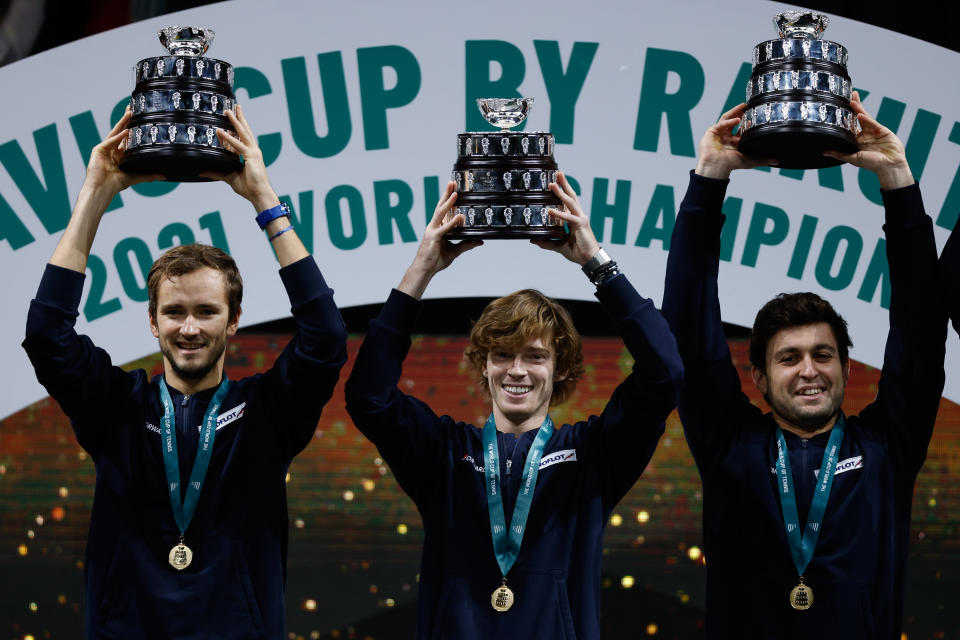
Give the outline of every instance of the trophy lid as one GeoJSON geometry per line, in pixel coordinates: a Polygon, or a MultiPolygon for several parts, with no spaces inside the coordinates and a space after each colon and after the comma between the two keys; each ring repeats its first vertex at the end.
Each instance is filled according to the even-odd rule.
{"type": "Polygon", "coordinates": [[[183,27],[176,25],[162,28],[158,33],[161,44],[173,55],[195,57],[201,56],[205,53],[214,39],[215,33],[212,29],[205,27],[183,27]]]}
{"type": "Polygon", "coordinates": [[[817,12],[792,10],[776,14],[773,21],[777,28],[781,38],[804,38],[819,39],[829,23],[829,18],[824,14],[817,12]]]}
{"type": "Polygon", "coordinates": [[[523,122],[534,102],[534,98],[479,98],[476,102],[481,113],[490,124],[505,131],[523,122]]]}

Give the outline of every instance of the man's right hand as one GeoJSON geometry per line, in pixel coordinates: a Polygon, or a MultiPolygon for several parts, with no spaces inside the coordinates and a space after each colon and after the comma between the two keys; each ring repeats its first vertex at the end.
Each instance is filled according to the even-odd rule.
{"type": "Polygon", "coordinates": [[[483,244],[482,240],[465,240],[455,244],[445,238],[446,234],[463,223],[463,214],[452,215],[444,222],[445,217],[457,200],[456,184],[452,181],[447,183],[446,188],[437,205],[432,219],[425,229],[423,237],[413,262],[404,275],[397,289],[419,300],[427,285],[435,274],[449,266],[462,253],[483,244]]]}
{"type": "Polygon", "coordinates": [[[132,115],[131,111],[128,106],[124,114],[109,133],[106,138],[93,148],[90,157],[83,186],[103,196],[108,196],[107,203],[118,193],[124,189],[134,184],[161,179],[164,176],[147,174],[139,175],[133,175],[121,170],[119,164],[125,150],[126,127],[132,115]]]}
{"type": "Polygon", "coordinates": [[[158,174],[130,175],[118,167],[125,148],[126,126],[132,116],[129,107],[104,140],[92,149],[85,178],[68,224],[56,247],[49,263],[84,274],[90,250],[102,216],[117,193],[134,184],[164,178],[158,174]]]}
{"type": "Polygon", "coordinates": [[[709,178],[728,179],[731,172],[736,169],[745,169],[776,164],[775,160],[753,158],[745,155],[737,150],[741,135],[732,133],[746,108],[746,103],[741,103],[722,115],[719,121],[707,130],[699,143],[698,163],[694,173],[709,178]]]}

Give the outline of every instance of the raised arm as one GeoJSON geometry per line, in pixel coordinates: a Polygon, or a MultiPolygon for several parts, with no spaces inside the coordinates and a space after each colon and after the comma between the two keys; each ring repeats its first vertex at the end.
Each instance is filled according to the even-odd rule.
{"type": "Polygon", "coordinates": [[[688,443],[702,473],[722,454],[740,419],[741,412],[760,412],[742,392],[739,377],[733,365],[722,325],[718,289],[721,230],[725,219],[721,212],[730,173],[734,170],[772,164],[768,161],[750,158],[736,150],[740,137],[733,133],[746,105],[742,104],[724,114],[718,122],[706,131],[700,143],[697,168],[691,174],[687,192],[681,204],[673,233],[668,257],[662,310],[677,340],[684,367],[684,385],[678,400],[678,408],[688,443]]]}
{"type": "Polygon", "coordinates": [[[376,445],[402,487],[416,502],[419,498],[424,470],[438,463],[445,431],[443,425],[445,419],[437,417],[426,404],[401,392],[397,387],[402,370],[402,364],[410,348],[413,328],[420,311],[420,299],[432,278],[465,251],[480,245],[481,241],[465,241],[455,244],[444,238],[448,232],[463,221],[463,215],[453,215],[444,223],[444,218],[456,200],[455,183],[449,182],[426,229],[416,255],[397,288],[392,291],[378,317],[372,320],[345,387],[346,407],[353,421],[363,434],[376,445]]]}
{"type": "Polygon", "coordinates": [[[600,415],[589,419],[586,424],[577,426],[583,433],[601,479],[607,508],[611,508],[634,484],[651,458],[664,429],[664,421],[674,407],[683,376],[683,369],[674,339],[666,322],[651,300],[642,297],[606,253],[601,250],[577,195],[563,174],[558,172],[556,183],[550,187],[565,205],[563,210],[552,209],[550,213],[567,223],[569,235],[565,241],[534,241],[542,248],[556,251],[579,266],[597,287],[596,296],[608,314],[634,360],[631,374],[616,389],[600,415]]]}
{"type": "Polygon", "coordinates": [[[273,421],[287,457],[291,458],[304,448],[312,438],[323,408],[332,396],[341,369],[346,360],[346,334],[345,325],[334,301],[332,289],[328,286],[317,265],[299,238],[270,181],[256,137],[239,104],[235,110],[225,111],[237,136],[218,128],[217,133],[224,147],[243,156],[244,164],[241,170],[226,175],[206,174],[226,182],[236,193],[248,200],[259,215],[257,221],[266,233],[280,265],[280,276],[291,303],[291,313],[297,325],[297,331],[274,364],[258,382],[272,410],[273,421]]]}
{"type": "Polygon", "coordinates": [[[886,247],[891,287],[889,318],[890,326],[876,400],[860,414],[866,424],[883,429],[898,443],[892,450],[904,463],[904,470],[911,480],[923,462],[932,432],[944,382],[943,367],[947,324],[938,289],[938,263],[932,221],[925,213],[921,196],[906,159],[903,144],[894,133],[874,120],[861,106],[858,95],[854,93],[850,104],[858,116],[862,130],[858,138],[859,152],[849,155],[827,152],[831,156],[875,172],[880,182],[885,210],[886,247]]]}
{"type": "Polygon", "coordinates": [[[35,298],[31,301],[23,346],[34,367],[38,380],[71,418],[79,442],[96,460],[110,412],[117,407],[108,399],[124,396],[123,389],[132,386],[132,376],[113,366],[107,353],[93,345],[89,338],[77,334],[74,328],[81,299],[86,265],[102,216],[115,195],[130,185],[160,178],[154,175],[130,175],[120,170],[118,164],[122,156],[127,124],[131,115],[129,107],[104,140],[92,150],[84,181],[71,217],[44,272],[35,298]]]}

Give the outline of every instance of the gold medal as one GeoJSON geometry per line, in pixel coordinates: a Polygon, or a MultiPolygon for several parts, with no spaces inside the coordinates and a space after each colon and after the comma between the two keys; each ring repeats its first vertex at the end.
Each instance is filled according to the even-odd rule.
{"type": "Polygon", "coordinates": [[[186,568],[191,564],[193,556],[192,550],[184,544],[182,538],[181,541],[171,549],[168,556],[168,560],[171,566],[178,570],[182,570],[186,568]]]}
{"type": "Polygon", "coordinates": [[[504,578],[501,585],[491,594],[491,604],[494,610],[500,612],[505,612],[511,608],[514,602],[514,594],[510,588],[506,586],[506,579],[504,578]]]}
{"type": "Polygon", "coordinates": [[[790,591],[790,604],[794,610],[804,611],[810,608],[814,601],[813,591],[809,586],[805,585],[803,576],[800,576],[800,583],[790,591]]]}

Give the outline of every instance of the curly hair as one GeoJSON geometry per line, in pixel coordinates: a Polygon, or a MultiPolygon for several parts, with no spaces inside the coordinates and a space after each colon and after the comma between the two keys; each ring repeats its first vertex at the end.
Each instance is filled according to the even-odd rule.
{"type": "Polygon", "coordinates": [[[243,282],[235,262],[231,256],[219,248],[207,245],[194,243],[174,247],[168,250],[154,262],[147,276],[148,300],[150,318],[156,318],[158,288],[162,280],[195,272],[205,267],[211,268],[223,274],[225,283],[230,319],[236,318],[241,306],[243,291],[243,282]]]}
{"type": "Polygon", "coordinates": [[[472,327],[469,346],[465,349],[465,354],[476,373],[482,389],[487,392],[486,380],[482,374],[486,367],[488,354],[496,348],[518,349],[538,338],[552,343],[556,360],[555,372],[564,376],[563,380],[555,381],[551,397],[551,405],[561,404],[569,398],[584,372],[581,338],[573,323],[569,313],[566,309],[537,290],[525,289],[495,300],[488,304],[479,318],[472,327]]]}
{"type": "Polygon", "coordinates": [[[846,322],[826,300],[811,292],[782,293],[766,303],[757,314],[750,337],[749,353],[751,364],[761,371],[766,371],[766,354],[768,343],[779,330],[786,328],[824,322],[829,325],[836,341],[841,364],[846,365],[849,355],[849,349],[853,344],[849,336],[846,322]]]}

